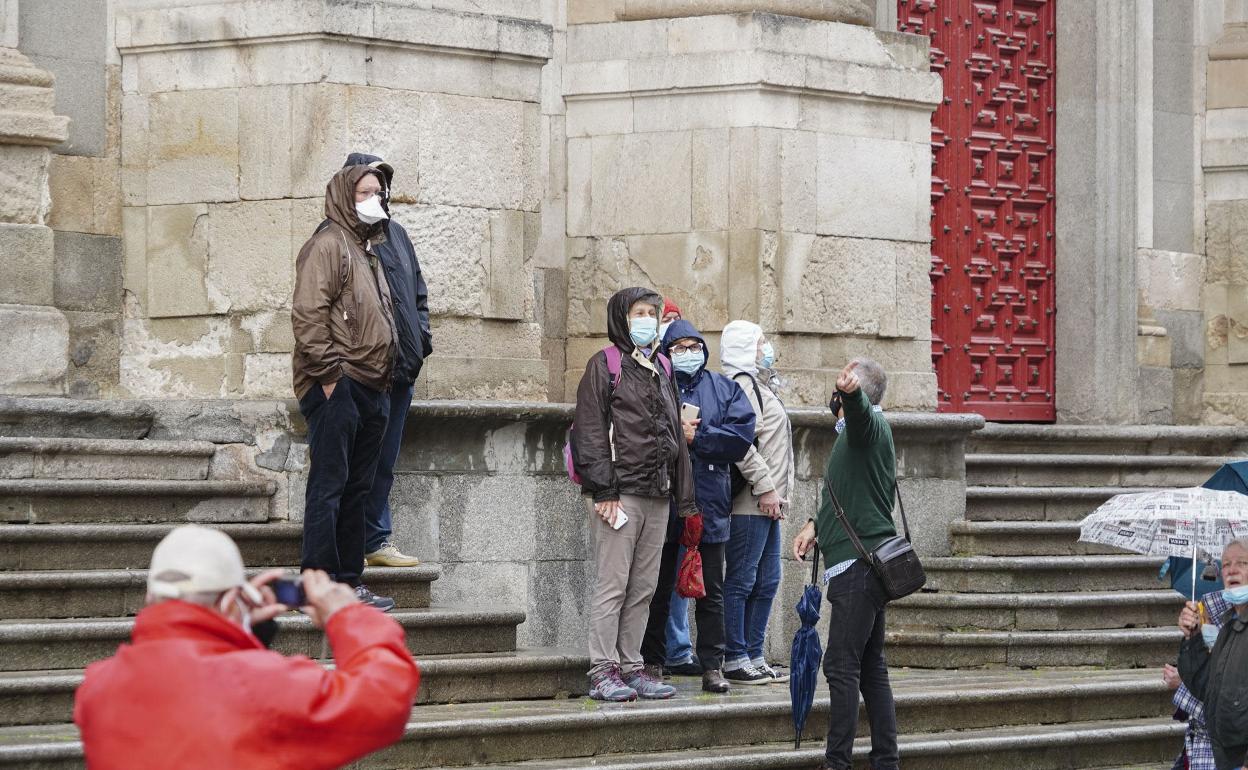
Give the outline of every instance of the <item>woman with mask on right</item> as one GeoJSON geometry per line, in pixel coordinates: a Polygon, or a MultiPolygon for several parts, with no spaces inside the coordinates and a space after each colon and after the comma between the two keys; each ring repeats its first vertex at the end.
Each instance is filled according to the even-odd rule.
{"type": "Polygon", "coordinates": [[[779,381],[772,370],[775,353],[759,325],[738,319],[724,327],[721,338],[721,362],[724,373],[741,386],[755,411],[755,444],[736,466],[744,482],[734,495],[727,552],[724,597],[725,633],[724,677],[733,683],[753,685],[788,681],[788,674],[767,664],[762,653],[771,606],[781,578],[780,525],[795,485],[792,433],[787,411],[775,390],[779,381]]]}

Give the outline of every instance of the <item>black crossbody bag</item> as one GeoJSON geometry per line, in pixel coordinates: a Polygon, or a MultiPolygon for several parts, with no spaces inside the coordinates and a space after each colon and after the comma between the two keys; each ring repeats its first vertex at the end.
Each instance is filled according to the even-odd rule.
{"type": "Polygon", "coordinates": [[[926,578],[922,565],[910,542],[910,535],[898,484],[895,480],[895,495],[900,509],[904,535],[896,535],[881,542],[873,552],[867,551],[850,523],[830,484],[830,480],[825,477],[824,484],[837,518],[845,529],[860,557],[869,564],[881,582],[889,599],[896,600],[914,593],[925,585],[926,578]]]}

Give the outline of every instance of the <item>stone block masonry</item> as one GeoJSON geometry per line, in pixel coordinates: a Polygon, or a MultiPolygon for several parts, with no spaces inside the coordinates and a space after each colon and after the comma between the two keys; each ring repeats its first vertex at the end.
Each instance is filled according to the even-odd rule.
{"type": "Polygon", "coordinates": [[[438,3],[432,8],[388,1],[344,6],[324,0],[278,0],[268,3],[199,2],[118,12],[115,40],[121,55],[121,183],[125,308],[120,368],[121,387],[134,396],[274,398],[289,395],[289,310],[297,252],[323,218],[324,184],[351,150],[382,155],[397,169],[391,201],[394,218],[408,229],[428,280],[437,356],[429,362],[420,381],[423,396],[546,399],[550,369],[544,359],[533,260],[540,234],[542,67],[551,54],[552,30],[537,19],[536,4],[494,5],[438,3]],[[474,323],[496,336],[443,347],[439,335],[474,323]]]}
{"type": "Polygon", "coordinates": [[[869,355],[884,361],[894,379],[888,404],[904,408],[934,408],[936,382],[930,366],[929,252],[930,114],[940,95],[940,79],[927,71],[926,40],[843,23],[762,13],[708,13],[717,3],[675,3],[687,12],[659,12],[656,4],[625,4],[615,11],[616,17],[636,20],[578,24],[569,28],[564,76],[567,132],[568,334],[564,396],[571,401],[586,360],[604,342],[606,301],[615,288],[649,284],[673,299],[712,341],[714,361],[716,332],[735,317],[756,320],[773,336],[793,404],[824,403],[836,373],[853,355],[869,355]]]}

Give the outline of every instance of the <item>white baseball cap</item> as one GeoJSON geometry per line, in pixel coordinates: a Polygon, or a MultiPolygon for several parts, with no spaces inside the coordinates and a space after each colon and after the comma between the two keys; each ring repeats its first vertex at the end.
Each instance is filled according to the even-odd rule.
{"type": "Polygon", "coordinates": [[[239,549],[229,536],[219,530],[192,524],[176,527],[163,538],[154,550],[147,579],[147,591],[149,595],[163,599],[175,599],[194,594],[220,593],[238,586],[253,603],[259,604],[261,600],[259,592],[247,582],[239,549]]]}

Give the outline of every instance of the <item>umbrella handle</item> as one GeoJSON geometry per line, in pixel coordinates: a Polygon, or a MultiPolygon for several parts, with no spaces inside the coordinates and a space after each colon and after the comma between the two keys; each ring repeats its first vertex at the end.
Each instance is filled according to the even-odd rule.
{"type": "Polygon", "coordinates": [[[820,550],[817,542],[816,542],[813,549],[814,553],[811,575],[811,585],[818,585],[818,581],[820,557],[820,550]]]}

